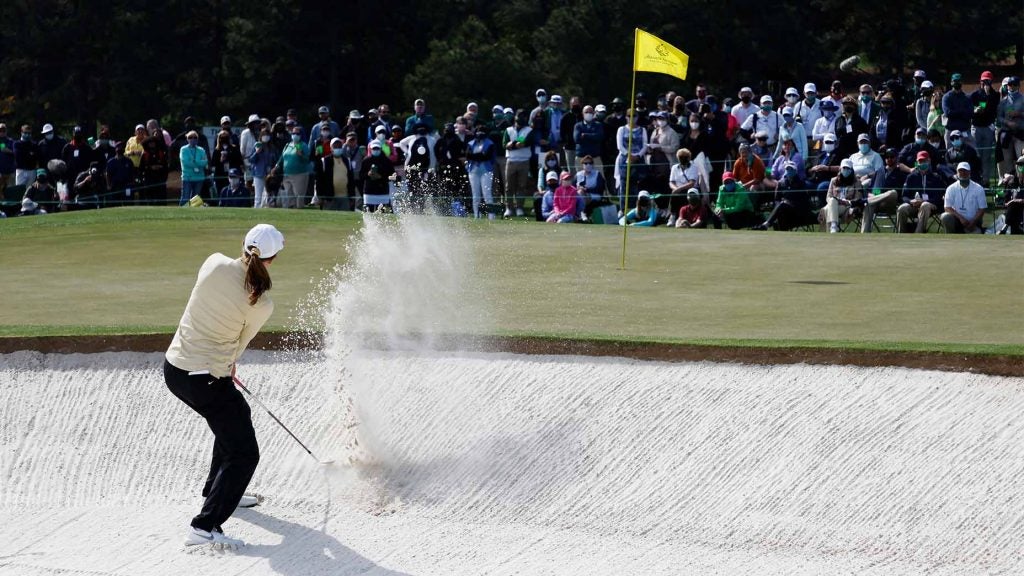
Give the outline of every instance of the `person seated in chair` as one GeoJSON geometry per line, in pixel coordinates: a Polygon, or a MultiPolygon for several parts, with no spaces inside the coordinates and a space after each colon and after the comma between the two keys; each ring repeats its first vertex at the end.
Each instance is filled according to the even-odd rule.
{"type": "Polygon", "coordinates": [[[939,206],[943,206],[943,194],[946,186],[943,178],[936,172],[932,170],[930,154],[924,149],[917,153],[914,171],[907,178],[902,191],[902,203],[897,210],[897,232],[901,234],[913,218],[917,217],[916,233],[926,233],[931,215],[939,213],[939,206]]]}
{"type": "Polygon", "coordinates": [[[545,188],[534,193],[533,203],[535,219],[540,222],[545,222],[551,215],[554,209],[554,195],[555,191],[558,187],[558,173],[552,171],[548,171],[545,177],[545,188]]]}
{"type": "Polygon", "coordinates": [[[1004,188],[1005,214],[1005,225],[998,230],[996,234],[1004,234],[1008,233],[1016,235],[1024,234],[1024,154],[1015,161],[1015,174],[1006,174],[1000,183],[1004,188]]]}
{"type": "Polygon", "coordinates": [[[870,233],[874,227],[873,220],[876,212],[883,212],[891,215],[897,210],[900,191],[903,189],[906,177],[898,165],[898,156],[895,148],[884,148],[882,155],[884,161],[883,174],[876,180],[877,186],[869,191],[863,213],[861,233],[870,233]]]}
{"type": "Polygon", "coordinates": [[[775,206],[765,222],[753,228],[759,230],[766,230],[770,228],[777,230],[787,231],[797,227],[812,224],[816,221],[816,215],[811,211],[810,200],[810,192],[808,185],[798,172],[798,165],[791,161],[785,164],[783,175],[778,182],[778,186],[775,192],[775,206]]]}
{"type": "Polygon", "coordinates": [[[836,233],[840,231],[839,220],[846,222],[850,220],[854,208],[863,205],[863,188],[859,179],[854,172],[853,162],[848,158],[841,161],[839,174],[831,180],[826,199],[826,206],[820,210],[818,218],[823,230],[827,224],[830,233],[836,233]]]}
{"type": "Polygon", "coordinates": [[[983,231],[981,225],[987,205],[984,190],[981,185],[971,179],[972,171],[969,163],[964,161],[957,164],[957,181],[947,187],[944,196],[944,212],[940,218],[947,233],[979,233],[983,231]]]}

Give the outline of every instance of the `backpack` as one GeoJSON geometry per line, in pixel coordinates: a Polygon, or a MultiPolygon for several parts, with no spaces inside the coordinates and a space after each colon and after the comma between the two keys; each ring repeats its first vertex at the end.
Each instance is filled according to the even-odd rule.
{"type": "Polygon", "coordinates": [[[415,167],[422,172],[430,168],[430,157],[429,142],[426,136],[420,136],[415,139],[410,147],[409,158],[406,167],[415,167]]]}

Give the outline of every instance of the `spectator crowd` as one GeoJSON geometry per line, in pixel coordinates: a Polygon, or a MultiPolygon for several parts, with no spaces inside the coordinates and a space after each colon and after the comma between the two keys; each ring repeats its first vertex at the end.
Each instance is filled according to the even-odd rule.
{"type": "Polygon", "coordinates": [[[550,223],[597,222],[644,226],[781,230],[812,226],[836,233],[857,222],[862,232],[871,232],[879,215],[887,216],[897,232],[926,232],[933,221],[949,232],[980,232],[991,190],[1004,211],[995,232],[1024,234],[1024,102],[1018,76],[996,81],[991,72],[982,72],[973,91],[965,91],[963,75],[953,73],[943,87],[919,69],[908,86],[896,78],[876,87],[864,83],[852,94],[836,79],[824,94],[813,82],[787,89],[780,99],[742,87],[734,98],[719,99],[698,83],[692,99],[671,91],[651,98],[641,91],[630,104],[618,97],[605,105],[536,90],[536,104],[512,108],[495,103],[487,112],[471,101],[460,116],[438,123],[422,99],[414,100],[412,114],[398,119],[385,104],[336,119],[326,105],[317,110],[318,119],[306,128],[293,108],[272,120],[252,113],[241,126],[225,115],[211,142],[192,116],[174,137],[154,118],[118,139],[103,125],[92,135],[77,125],[66,138],[47,122],[36,137],[32,123],[22,124],[16,135],[0,122],[0,188],[24,189],[19,213],[27,215],[73,209],[168,203],[168,176],[180,171],[179,205],[419,211],[484,218],[531,216],[550,223]]]}

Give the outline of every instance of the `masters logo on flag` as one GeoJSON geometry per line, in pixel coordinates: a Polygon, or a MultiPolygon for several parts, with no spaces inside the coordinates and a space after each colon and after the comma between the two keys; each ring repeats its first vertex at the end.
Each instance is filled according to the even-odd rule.
{"type": "Polygon", "coordinates": [[[663,73],[685,80],[688,66],[688,55],[657,37],[641,30],[636,28],[634,64],[634,71],[663,73]]]}

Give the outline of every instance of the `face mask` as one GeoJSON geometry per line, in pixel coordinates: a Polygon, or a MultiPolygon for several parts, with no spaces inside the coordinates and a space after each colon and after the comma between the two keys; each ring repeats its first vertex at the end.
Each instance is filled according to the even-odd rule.
{"type": "Polygon", "coordinates": [[[835,118],[836,114],[835,111],[828,111],[824,112],[824,116],[830,121],[835,118]]]}
{"type": "Polygon", "coordinates": [[[798,96],[796,95],[786,95],[786,100],[792,103],[794,103],[798,100],[798,96]]]}
{"type": "Polygon", "coordinates": [[[49,140],[53,140],[54,136],[54,134],[53,133],[49,133],[45,135],[45,139],[49,141],[49,140]]]}
{"type": "Polygon", "coordinates": [[[657,126],[661,128],[667,126],[667,122],[668,121],[659,119],[658,121],[657,119],[657,126]]]}
{"type": "Polygon", "coordinates": [[[930,142],[932,146],[936,148],[940,148],[941,146],[941,142],[937,141],[934,141],[930,142]]]}
{"type": "Polygon", "coordinates": [[[724,184],[724,189],[729,192],[731,192],[735,190],[736,186],[734,182],[729,182],[724,184]]]}
{"type": "Polygon", "coordinates": [[[299,134],[293,134],[291,138],[294,143],[299,143],[301,140],[301,135],[299,134]]]}
{"type": "Polygon", "coordinates": [[[962,144],[962,140],[958,138],[956,138],[950,140],[951,145],[955,148],[959,148],[962,144]]]}
{"type": "Polygon", "coordinates": [[[191,147],[196,147],[197,145],[198,140],[194,138],[189,138],[188,141],[188,145],[191,147]]]}
{"type": "Polygon", "coordinates": [[[751,96],[741,96],[741,101],[745,104],[750,102],[751,100],[751,96]]]}
{"type": "Polygon", "coordinates": [[[371,151],[372,156],[377,157],[381,155],[381,150],[376,148],[371,151]]]}
{"type": "Polygon", "coordinates": [[[543,95],[539,96],[537,96],[537,101],[539,104],[543,104],[547,102],[547,97],[543,95]]]}
{"type": "Polygon", "coordinates": [[[332,149],[332,155],[335,157],[341,157],[343,153],[343,149],[341,148],[336,148],[332,149]]]}
{"type": "Polygon", "coordinates": [[[861,101],[867,103],[872,101],[873,97],[870,95],[861,95],[860,97],[861,101]]]}
{"type": "Polygon", "coordinates": [[[261,142],[266,143],[270,142],[271,138],[269,135],[266,135],[261,137],[261,142]]]}
{"type": "Polygon", "coordinates": [[[557,166],[557,160],[549,160],[545,162],[547,166],[552,167],[557,166]]]}
{"type": "Polygon", "coordinates": [[[832,152],[836,149],[834,148],[836,147],[834,143],[824,143],[823,147],[826,152],[832,152]]]}
{"type": "Polygon", "coordinates": [[[812,94],[807,94],[806,97],[807,102],[812,103],[816,100],[816,95],[812,94]]]}
{"type": "Polygon", "coordinates": [[[591,164],[584,164],[584,171],[588,173],[592,171],[593,169],[593,165],[591,164]]]}
{"type": "Polygon", "coordinates": [[[926,140],[923,138],[915,138],[915,144],[919,146],[923,146],[925,144],[926,140]]]}
{"type": "Polygon", "coordinates": [[[789,178],[791,179],[795,177],[797,173],[796,174],[796,169],[792,168],[787,168],[785,171],[785,175],[789,178]]]}
{"type": "Polygon", "coordinates": [[[794,123],[795,119],[791,116],[784,116],[784,122],[786,125],[791,127],[794,123]]]}
{"type": "Polygon", "coordinates": [[[870,145],[866,143],[861,143],[858,147],[861,154],[866,154],[871,151],[870,145]]]}
{"type": "Polygon", "coordinates": [[[766,112],[770,112],[772,108],[772,106],[770,105],[762,105],[761,108],[762,111],[766,112]]]}
{"type": "Polygon", "coordinates": [[[585,122],[591,122],[594,118],[594,114],[592,113],[584,113],[583,116],[585,122]]]}
{"type": "Polygon", "coordinates": [[[965,188],[969,185],[970,179],[969,177],[965,178],[962,177],[958,177],[958,181],[961,186],[965,188]]]}
{"type": "Polygon", "coordinates": [[[922,98],[925,99],[930,99],[934,91],[930,90],[924,90],[922,93],[922,98]]]}
{"type": "Polygon", "coordinates": [[[930,168],[930,163],[926,162],[919,162],[918,164],[917,162],[917,167],[920,171],[925,172],[927,172],[930,168]]]}
{"type": "Polygon", "coordinates": [[[240,179],[238,178],[229,178],[229,183],[231,187],[236,187],[240,184],[240,179]]]}
{"type": "Polygon", "coordinates": [[[689,125],[692,130],[698,130],[700,126],[700,123],[698,122],[690,122],[689,125]]]}
{"type": "Polygon", "coordinates": [[[845,167],[841,169],[841,174],[844,178],[848,178],[853,175],[853,170],[845,167]]]}

